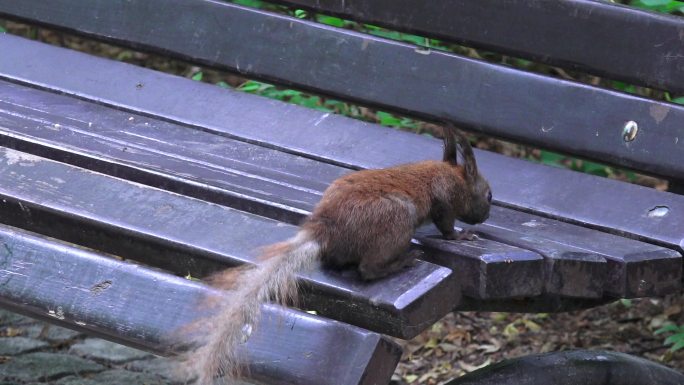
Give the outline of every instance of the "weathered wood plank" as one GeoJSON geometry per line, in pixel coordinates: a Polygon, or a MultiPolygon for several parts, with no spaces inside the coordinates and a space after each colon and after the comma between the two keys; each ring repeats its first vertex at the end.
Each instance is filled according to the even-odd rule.
{"type": "Polygon", "coordinates": [[[440,265],[450,267],[460,279],[462,292],[466,296],[482,300],[493,300],[505,298],[532,297],[540,295],[544,290],[546,283],[544,272],[544,259],[536,252],[485,239],[463,242],[448,241],[443,239],[440,232],[433,226],[425,226],[417,231],[415,239],[425,252],[424,259],[440,265]]]}
{"type": "MultiPolygon", "coordinates": [[[[472,231],[481,234],[486,239],[512,245],[538,253],[544,257],[544,269],[539,274],[542,278],[545,293],[566,297],[587,298],[601,298],[604,293],[604,285],[607,275],[606,261],[601,255],[569,245],[561,244],[541,237],[529,236],[499,228],[494,225],[497,221],[496,215],[492,214],[485,225],[468,227],[472,231]]],[[[504,259],[499,261],[504,266],[518,261],[504,259]]],[[[502,273],[506,280],[511,280],[509,275],[502,273]]],[[[522,277],[517,276],[514,281],[519,281],[522,277]]],[[[431,242],[445,242],[442,240],[434,240],[431,242]]]]}
{"type": "MultiPolygon", "coordinates": [[[[177,347],[188,344],[180,330],[185,326],[212,312],[202,301],[209,295],[229,296],[192,281],[125,262],[0,224],[0,306],[73,329],[82,330],[116,342],[164,355],[178,353],[177,347]]],[[[242,350],[250,367],[249,376],[264,383],[350,385],[388,383],[400,356],[400,348],[387,338],[360,328],[274,305],[264,305],[261,322],[242,350]],[[338,360],[330,359],[341,355],[352,359],[338,360]]]]}
{"type": "MultiPolygon", "coordinates": [[[[239,93],[133,66],[102,59],[5,35],[0,35],[0,48],[11,53],[16,60],[0,62],[0,76],[111,105],[117,108],[141,112],[220,134],[353,168],[379,168],[402,163],[434,158],[442,144],[437,140],[389,129],[328,113],[311,110],[250,95],[239,93]],[[79,76],[64,76],[60,68],[69,68],[79,76]],[[324,134],[326,141],[317,140],[324,134]],[[18,63],[32,63],[26,67],[18,63]],[[268,102],[268,110],[261,107],[268,102]],[[50,56],[50,61],[40,60],[50,56]]],[[[575,172],[549,167],[476,149],[478,164],[489,180],[494,192],[494,200],[498,204],[651,242],[681,251],[684,240],[681,230],[684,226],[684,197],[575,172]],[[670,209],[664,216],[650,215],[658,206],[670,209]]],[[[668,152],[657,146],[659,153],[684,153],[680,151],[668,152]]]]}
{"type": "MultiPolygon", "coordinates": [[[[296,223],[314,206],[323,190],[333,179],[347,171],[342,168],[270,150],[184,127],[16,85],[0,82],[0,89],[6,96],[6,101],[0,101],[0,143],[37,154],[68,161],[74,164],[238,208],[255,211],[259,214],[296,223]],[[276,170],[269,170],[267,162],[274,162],[276,170]],[[74,160],[74,153],[82,154],[74,160]]],[[[667,294],[677,289],[681,275],[681,261],[676,251],[506,209],[494,208],[492,217],[482,229],[485,237],[505,244],[483,240],[474,243],[441,241],[436,230],[416,237],[428,251],[424,258],[455,270],[465,294],[479,299],[532,296],[540,294],[543,285],[549,294],[600,299],[604,290],[612,296],[625,297],[667,294]],[[546,257],[546,280],[544,280],[539,255],[524,250],[534,250],[546,257]],[[544,228],[531,228],[523,223],[533,223],[544,228]],[[517,245],[523,249],[513,248],[504,244],[517,245]]]]}
{"type": "MultiPolygon", "coordinates": [[[[188,195],[292,223],[299,223],[318,201],[328,184],[350,170],[265,148],[224,138],[213,134],[117,110],[0,81],[0,91],[8,95],[0,104],[0,144],[31,153],[188,195]],[[274,171],[267,167],[274,163],[274,171]]],[[[488,241],[481,241],[475,248],[467,242],[432,243],[432,250],[426,258],[459,272],[459,282],[470,294],[480,298],[495,298],[539,295],[542,289],[542,258],[536,253],[488,241]]]]}
{"type": "Polygon", "coordinates": [[[617,299],[613,297],[591,298],[587,298],[567,297],[549,294],[543,294],[536,297],[490,300],[478,300],[473,298],[465,297],[461,304],[457,308],[458,311],[489,311],[502,312],[525,313],[554,313],[572,311],[591,308],[613,302],[617,299]]]}
{"type": "MultiPolygon", "coordinates": [[[[177,274],[199,277],[221,268],[242,263],[254,263],[258,255],[258,248],[294,236],[297,227],[214,204],[167,192],[8,149],[0,148],[0,222],[12,225],[168,269],[177,274]]],[[[302,275],[302,282],[312,295],[303,295],[306,305],[331,317],[396,336],[410,338],[449,312],[460,301],[460,291],[451,270],[418,260],[416,265],[386,279],[365,283],[352,271],[339,272],[321,269],[302,275]]]]}
{"type": "Polygon", "coordinates": [[[416,0],[276,0],[276,1],[346,18],[384,26],[390,29],[415,33],[422,36],[429,36],[558,66],[587,71],[598,75],[684,94],[684,64],[680,58],[684,55],[684,20],[680,17],[646,11],[609,2],[578,0],[561,0],[557,1],[535,0],[426,1],[416,0]]]}
{"type": "Polygon", "coordinates": [[[447,385],[494,385],[505,384],[528,385],[544,385],[548,384],[561,385],[590,384],[630,385],[645,384],[676,385],[684,383],[684,375],[675,370],[645,359],[618,352],[602,351],[571,350],[567,351],[531,355],[508,360],[480,369],[448,382],[447,385]]]}
{"type": "MultiPolygon", "coordinates": [[[[143,48],[254,77],[429,119],[450,120],[461,126],[510,140],[562,151],[660,175],[684,177],[684,144],[675,139],[680,136],[680,123],[684,118],[684,106],[663,102],[527,72],[434,50],[426,52],[411,45],[294,18],[209,0],[148,0],[131,3],[125,0],[93,0],[84,5],[73,0],[55,0],[48,2],[37,0],[0,0],[0,14],[35,20],[39,22],[134,47],[143,48]],[[639,134],[633,142],[622,140],[624,124],[633,120],[639,124],[639,134]],[[127,20],[125,28],[121,27],[121,20],[127,20]]],[[[40,60],[26,45],[12,49],[17,59],[9,61],[0,71],[40,60]]]]}
{"type": "Polygon", "coordinates": [[[485,237],[491,236],[495,239],[504,240],[509,243],[536,250],[535,244],[543,243],[560,250],[565,249],[569,252],[593,254],[605,259],[607,263],[605,279],[600,280],[604,290],[610,295],[618,297],[642,297],[663,295],[675,292],[681,288],[682,268],[682,257],[677,251],[654,245],[617,236],[575,225],[499,207],[493,207],[491,215],[494,219],[479,227],[485,237]]]}

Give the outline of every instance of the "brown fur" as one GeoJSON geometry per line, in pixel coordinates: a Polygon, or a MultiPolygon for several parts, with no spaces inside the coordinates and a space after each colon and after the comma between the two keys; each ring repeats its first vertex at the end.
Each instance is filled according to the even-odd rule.
{"type": "Polygon", "coordinates": [[[478,172],[473,152],[466,138],[451,127],[446,127],[444,157],[442,161],[427,161],[384,169],[359,171],[343,176],[332,183],[296,237],[289,241],[271,246],[263,254],[266,258],[259,266],[241,270],[239,274],[224,272],[214,276],[212,282],[216,287],[233,289],[231,300],[207,325],[212,325],[206,336],[207,342],[190,356],[199,377],[199,384],[210,384],[222,374],[228,381],[239,373],[240,364],[235,352],[237,345],[250,336],[247,331],[257,322],[260,304],[271,299],[281,304],[296,296],[296,273],[311,268],[320,260],[327,267],[355,266],[364,279],[376,279],[393,273],[412,263],[415,256],[408,252],[411,239],[416,228],[427,221],[433,221],[447,239],[455,239],[454,224],[455,219],[470,223],[480,223],[488,218],[491,195],[488,183],[478,172]],[[459,154],[463,157],[463,165],[456,160],[459,154]]]}

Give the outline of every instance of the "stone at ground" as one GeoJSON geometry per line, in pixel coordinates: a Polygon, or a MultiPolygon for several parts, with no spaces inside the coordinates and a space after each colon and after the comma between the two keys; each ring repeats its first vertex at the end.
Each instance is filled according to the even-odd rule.
{"type": "MultiPolygon", "coordinates": [[[[50,325],[43,337],[46,340],[53,343],[60,343],[74,339],[83,334],[76,331],[54,325],[50,325]]],[[[25,328],[24,336],[32,338],[38,338],[43,330],[46,323],[41,323],[29,326],[25,328]]]]}
{"type": "Polygon", "coordinates": [[[180,376],[182,375],[173,369],[178,366],[175,364],[172,359],[164,357],[156,357],[151,359],[134,361],[123,365],[126,369],[138,372],[150,373],[160,375],[168,379],[175,381],[181,381],[180,376]]]}
{"type": "Polygon", "coordinates": [[[8,337],[4,338],[0,338],[0,356],[10,356],[29,352],[41,349],[48,346],[48,343],[36,339],[24,337],[8,337]]]}
{"type": "Polygon", "coordinates": [[[94,359],[98,361],[116,364],[122,364],[131,361],[141,359],[152,356],[151,354],[146,352],[121,345],[108,341],[96,338],[89,338],[77,344],[74,344],[69,351],[83,357],[94,359]]]}
{"type": "Polygon", "coordinates": [[[15,313],[0,309],[0,326],[8,325],[10,324],[15,325],[26,324],[35,322],[35,320],[15,313]]]}
{"type": "Polygon", "coordinates": [[[25,382],[32,381],[48,381],[58,379],[70,375],[76,374],[81,375],[98,372],[104,370],[103,366],[96,363],[79,357],[55,353],[37,352],[39,353],[31,353],[11,358],[0,365],[1,380],[8,381],[12,380],[25,382]]]}
{"type": "Polygon", "coordinates": [[[118,369],[106,371],[85,377],[81,376],[70,376],[59,380],[54,383],[56,385],[117,385],[121,384],[142,385],[166,385],[170,383],[160,376],[147,373],[137,373],[118,369]]]}

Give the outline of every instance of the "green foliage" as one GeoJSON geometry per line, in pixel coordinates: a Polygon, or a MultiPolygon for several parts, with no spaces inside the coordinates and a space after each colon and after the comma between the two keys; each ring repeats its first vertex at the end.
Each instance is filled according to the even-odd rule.
{"type": "Polygon", "coordinates": [[[412,119],[407,118],[403,117],[398,117],[390,113],[381,111],[377,111],[376,114],[379,123],[386,126],[404,129],[415,131],[418,130],[418,122],[412,119]]]}
{"type": "MultiPolygon", "coordinates": [[[[539,161],[544,164],[556,167],[566,168],[585,173],[605,177],[610,177],[616,175],[617,173],[616,169],[607,165],[591,161],[570,157],[550,151],[542,150],[540,153],[539,161]]],[[[636,179],[636,174],[632,172],[628,171],[623,174],[629,181],[634,182],[636,179]]]]}
{"type": "Polygon", "coordinates": [[[616,90],[628,93],[636,94],[637,90],[636,86],[619,81],[612,81],[612,85],[611,83],[612,88],[616,89],[616,90]]]}
{"type": "Polygon", "coordinates": [[[294,15],[295,17],[303,19],[308,17],[308,15],[307,11],[299,9],[298,9],[294,11],[294,15]]]}
{"type": "Polygon", "coordinates": [[[633,0],[628,4],[633,6],[653,11],[665,13],[684,13],[684,2],[680,1],[672,0],[633,0]]]}
{"type": "Polygon", "coordinates": [[[5,28],[1,25],[0,26],[0,33],[5,33],[7,32],[5,28]]]}
{"type": "Polygon", "coordinates": [[[627,308],[631,308],[633,304],[632,300],[630,299],[620,299],[619,302],[623,307],[627,308]]]}
{"type": "Polygon", "coordinates": [[[398,117],[390,113],[381,111],[376,111],[374,115],[364,114],[362,107],[354,105],[337,100],[320,97],[296,90],[287,89],[283,89],[267,83],[256,81],[248,80],[236,88],[241,91],[295,104],[322,111],[335,113],[360,119],[374,121],[386,126],[410,130],[417,130],[420,124],[413,119],[398,117]]]}
{"type": "Polygon", "coordinates": [[[232,2],[237,4],[240,5],[257,8],[263,8],[264,6],[264,2],[259,0],[233,0],[232,2]]]}
{"type": "Polygon", "coordinates": [[[237,87],[238,90],[245,92],[259,95],[274,99],[288,102],[299,105],[318,110],[330,112],[336,112],[336,109],[341,107],[345,112],[350,112],[344,109],[344,103],[332,100],[328,101],[323,101],[319,96],[311,95],[296,90],[286,89],[282,89],[270,84],[257,81],[249,80],[237,87]]]}
{"type": "Polygon", "coordinates": [[[684,325],[678,326],[674,324],[668,324],[659,329],[655,331],[656,336],[657,335],[665,333],[673,333],[665,339],[664,343],[667,347],[667,345],[672,345],[669,349],[673,352],[684,348],[684,325]]]}
{"type": "Polygon", "coordinates": [[[203,73],[200,71],[199,71],[195,73],[191,76],[191,79],[197,81],[201,81],[203,77],[203,73]]]}
{"type": "Polygon", "coordinates": [[[356,23],[335,17],[320,14],[316,14],[315,19],[317,22],[335,27],[342,28],[350,28],[356,25],[356,23]]]}

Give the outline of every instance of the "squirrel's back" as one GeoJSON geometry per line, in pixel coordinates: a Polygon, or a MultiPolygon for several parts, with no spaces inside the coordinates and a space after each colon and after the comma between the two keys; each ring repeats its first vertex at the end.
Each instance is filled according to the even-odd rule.
{"type": "Polygon", "coordinates": [[[312,214],[303,225],[321,245],[322,262],[329,267],[340,267],[357,264],[363,259],[374,255],[378,249],[391,249],[398,245],[408,244],[415,228],[429,220],[433,207],[435,194],[445,196],[444,201],[462,185],[463,177],[463,169],[441,161],[426,161],[383,169],[364,170],[351,173],[339,178],[330,185],[312,214]]]}

